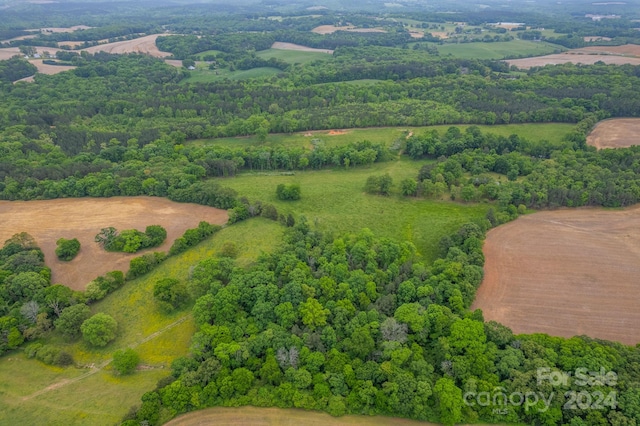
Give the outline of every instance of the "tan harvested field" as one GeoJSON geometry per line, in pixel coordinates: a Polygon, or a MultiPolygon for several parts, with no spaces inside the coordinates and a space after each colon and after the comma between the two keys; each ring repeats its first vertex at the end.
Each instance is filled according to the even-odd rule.
{"type": "Polygon", "coordinates": [[[629,56],[640,57],[640,45],[630,44],[618,46],[589,46],[578,49],[574,49],[569,51],[568,53],[579,54],[591,54],[606,55],[629,56]]]}
{"type": "Polygon", "coordinates": [[[622,119],[612,119],[599,122],[587,137],[587,144],[598,149],[609,148],[622,148],[636,145],[640,145],[640,119],[636,118],[626,118],[622,119]]]}
{"type": "Polygon", "coordinates": [[[85,42],[83,41],[63,41],[58,43],[58,44],[60,47],[64,46],[68,46],[69,48],[74,49],[80,46],[84,45],[85,42]]]}
{"type": "Polygon", "coordinates": [[[509,65],[514,65],[521,69],[528,69],[532,67],[569,63],[591,65],[600,61],[606,64],[615,65],[631,64],[632,65],[640,65],[640,57],[618,56],[610,55],[588,54],[573,54],[570,51],[565,53],[518,59],[506,60],[509,65]]]}
{"type": "Polygon", "coordinates": [[[586,42],[601,41],[599,40],[605,41],[609,41],[612,39],[608,37],[598,36],[586,36],[582,39],[586,42]]]}
{"type": "Polygon", "coordinates": [[[82,50],[92,53],[100,52],[101,51],[114,54],[137,53],[142,53],[161,58],[172,55],[169,53],[160,51],[157,47],[155,42],[157,37],[166,35],[168,34],[155,34],[131,40],[108,43],[90,47],[82,50]]]}
{"type": "Polygon", "coordinates": [[[76,290],[83,290],[91,280],[112,270],[127,271],[130,259],[142,254],[109,253],[99,247],[94,238],[102,228],[112,226],[119,230],[136,229],[143,231],[149,225],[162,225],[167,231],[167,240],[159,247],[149,250],[154,251],[168,251],[174,240],[182,235],[186,229],[196,227],[201,220],[216,224],[225,224],[228,218],[227,211],[194,204],[173,202],[163,198],[149,197],[114,197],[112,198],[92,198],[25,201],[0,201],[0,239],[2,243],[16,233],[27,232],[33,236],[45,254],[45,262],[52,270],[52,282],[66,285],[76,290]],[[77,257],[70,262],[59,261],[55,255],[56,241],[60,238],[78,238],[81,244],[81,249],[77,257]]]}
{"type": "Polygon", "coordinates": [[[76,68],[76,66],[54,65],[45,64],[40,60],[30,62],[37,67],[38,73],[46,74],[51,75],[59,73],[65,71],[71,70],[76,68]]]}
{"type": "Polygon", "coordinates": [[[88,26],[82,25],[78,25],[76,26],[60,28],[62,27],[47,27],[38,29],[28,30],[31,31],[40,31],[44,33],[48,32],[55,33],[68,33],[73,32],[79,30],[84,30],[94,28],[88,26]]]}
{"type": "Polygon", "coordinates": [[[485,276],[471,309],[483,309],[485,321],[494,320],[509,326],[516,333],[546,333],[550,335],[566,337],[582,335],[621,342],[630,346],[640,342],[640,311],[637,304],[640,296],[640,206],[622,210],[586,209],[568,209],[541,212],[521,217],[514,221],[491,230],[484,245],[485,262],[485,276]]]}
{"type": "Polygon", "coordinates": [[[169,59],[165,59],[165,61],[164,62],[170,65],[178,68],[182,68],[182,60],[169,59]]]}
{"type": "Polygon", "coordinates": [[[276,42],[270,47],[274,49],[287,50],[301,51],[310,52],[315,52],[322,53],[333,54],[334,51],[329,49],[319,49],[291,43],[280,42],[276,42]]]}
{"type": "Polygon", "coordinates": [[[351,415],[339,417],[333,417],[325,413],[295,409],[244,407],[235,408],[221,407],[215,407],[185,414],[178,417],[165,424],[165,426],[195,426],[208,425],[229,426],[345,426],[353,425],[358,426],[364,425],[379,426],[438,426],[433,423],[397,418],[378,416],[359,416],[351,415]]]}
{"type": "Polygon", "coordinates": [[[342,26],[340,27],[332,25],[323,25],[314,28],[310,31],[315,33],[324,35],[333,33],[337,31],[363,32],[386,32],[385,30],[378,28],[357,28],[354,26],[342,26]]]}

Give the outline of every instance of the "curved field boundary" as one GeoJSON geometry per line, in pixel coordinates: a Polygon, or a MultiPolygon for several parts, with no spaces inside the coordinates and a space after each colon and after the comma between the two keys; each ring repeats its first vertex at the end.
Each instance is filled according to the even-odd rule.
{"type": "Polygon", "coordinates": [[[483,309],[485,320],[495,320],[512,328],[515,333],[543,333],[565,337],[581,335],[621,342],[630,346],[640,342],[640,311],[637,307],[640,293],[640,205],[624,210],[584,209],[568,209],[541,212],[525,216],[490,231],[484,244],[485,262],[485,276],[471,309],[483,309]]]}
{"type": "Polygon", "coordinates": [[[329,49],[319,49],[291,43],[281,42],[274,42],[271,47],[272,49],[289,50],[298,51],[313,52],[322,53],[333,54],[334,51],[329,49]]]}
{"type": "Polygon", "coordinates": [[[134,254],[107,252],[95,243],[94,238],[102,228],[113,226],[119,230],[136,229],[143,231],[147,225],[162,225],[167,231],[167,238],[163,244],[151,251],[168,251],[174,240],[182,235],[186,229],[193,228],[201,221],[222,225],[228,221],[227,211],[189,203],[179,203],[158,197],[113,197],[111,198],[90,198],[25,201],[0,201],[0,244],[16,233],[27,232],[33,236],[45,255],[45,262],[52,270],[52,282],[66,285],[75,290],[83,290],[88,282],[105,273],[114,270],[127,271],[131,257],[141,256],[141,252],[134,254]],[[78,238],[81,244],[81,249],[77,257],[69,262],[60,261],[55,254],[56,242],[60,238],[78,238]]]}
{"type": "Polygon", "coordinates": [[[611,148],[624,148],[640,144],[640,119],[636,118],[626,118],[622,119],[615,119],[605,120],[598,123],[587,137],[587,144],[598,149],[611,148]]]}
{"type": "Polygon", "coordinates": [[[196,426],[203,425],[234,426],[240,425],[247,426],[337,426],[360,425],[383,426],[438,426],[432,423],[406,419],[378,416],[359,416],[351,415],[339,417],[333,417],[325,413],[296,409],[262,408],[248,406],[235,408],[223,407],[216,407],[197,411],[185,414],[174,419],[164,425],[169,426],[196,426]]]}

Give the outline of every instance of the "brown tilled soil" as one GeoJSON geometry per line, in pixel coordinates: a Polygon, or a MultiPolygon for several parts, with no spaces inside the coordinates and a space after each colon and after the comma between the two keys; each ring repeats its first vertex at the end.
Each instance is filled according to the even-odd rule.
{"type": "Polygon", "coordinates": [[[233,408],[223,407],[216,407],[184,414],[168,422],[165,426],[193,426],[206,425],[235,426],[241,425],[246,426],[347,426],[354,425],[389,426],[393,425],[404,426],[437,426],[431,423],[405,419],[380,416],[357,416],[349,415],[336,418],[325,413],[293,409],[246,407],[233,408]]]}
{"type": "Polygon", "coordinates": [[[86,284],[98,276],[113,270],[127,271],[130,259],[141,254],[110,253],[105,251],[94,242],[94,238],[102,228],[112,226],[119,230],[136,229],[143,231],[149,225],[162,225],[167,231],[167,240],[160,246],[150,251],[168,251],[174,240],[182,235],[186,229],[196,227],[201,220],[216,224],[225,224],[228,218],[226,211],[204,206],[186,203],[176,203],[163,198],[149,197],[115,197],[113,198],[92,198],[45,200],[41,201],[0,201],[0,244],[16,233],[25,231],[32,235],[45,254],[45,262],[52,270],[52,282],[66,285],[76,290],[83,290],[86,284]],[[59,261],[55,255],[56,241],[60,238],[78,238],[81,244],[81,249],[77,257],[70,262],[59,261]]]}
{"type": "Polygon", "coordinates": [[[636,118],[626,118],[622,119],[612,119],[599,122],[587,137],[587,144],[596,147],[597,149],[610,148],[623,148],[640,144],[640,119],[636,118]]]}
{"type": "Polygon", "coordinates": [[[45,64],[41,61],[31,61],[37,67],[38,73],[47,74],[51,75],[59,73],[65,71],[71,70],[76,68],[75,66],[57,65],[53,65],[45,64]]]}
{"type": "Polygon", "coordinates": [[[487,321],[495,320],[509,326],[516,333],[543,333],[565,337],[583,335],[622,342],[631,345],[640,342],[640,311],[637,304],[640,296],[640,206],[622,210],[586,209],[568,209],[541,212],[525,216],[490,231],[484,245],[486,259],[484,280],[479,289],[472,309],[481,308],[487,321]]]}

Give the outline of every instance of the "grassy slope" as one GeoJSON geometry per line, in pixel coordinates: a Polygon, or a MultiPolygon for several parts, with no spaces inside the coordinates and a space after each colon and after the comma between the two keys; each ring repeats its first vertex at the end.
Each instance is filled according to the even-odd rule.
{"type": "Polygon", "coordinates": [[[492,43],[477,42],[453,44],[436,45],[437,49],[441,56],[445,56],[450,55],[458,58],[473,59],[499,59],[516,56],[520,57],[531,56],[539,56],[549,54],[559,50],[567,50],[559,46],[544,42],[537,42],[515,39],[508,42],[490,42],[492,43]]]}
{"type": "Polygon", "coordinates": [[[303,64],[317,60],[327,60],[332,58],[331,54],[319,52],[312,52],[291,50],[279,49],[267,49],[256,53],[256,56],[265,59],[276,58],[292,64],[296,63],[303,64]]]}
{"type": "Polygon", "coordinates": [[[195,70],[190,72],[190,76],[187,78],[181,81],[181,84],[190,83],[206,83],[213,82],[225,79],[236,80],[244,80],[248,79],[268,77],[279,74],[281,71],[275,68],[263,67],[259,68],[255,68],[248,70],[230,71],[226,68],[217,70],[218,74],[217,75],[215,70],[210,70],[206,67],[200,66],[195,70]]]}
{"type": "Polygon", "coordinates": [[[22,353],[9,354],[0,360],[0,425],[33,424],[90,425],[110,425],[118,422],[132,405],[138,404],[143,393],[154,388],[158,380],[168,374],[167,368],[173,359],[186,354],[194,328],[189,309],[167,316],[158,312],[152,294],[154,284],[159,277],[187,278],[191,265],[216,253],[226,241],[234,241],[239,249],[237,265],[246,266],[253,262],[261,252],[272,250],[279,240],[283,229],[279,224],[265,219],[257,218],[224,229],[211,238],[183,254],[169,259],[152,273],[128,283],[124,287],[93,306],[93,312],[106,312],[119,322],[119,334],[116,340],[103,349],[91,349],[82,342],[68,343],[54,335],[51,342],[71,353],[79,365],[99,364],[108,360],[116,349],[131,346],[141,355],[141,363],[149,367],[128,377],[114,377],[109,368],[30,398],[36,392],[87,373],[90,369],[62,368],[47,366],[37,361],[26,359],[22,353]],[[139,345],[142,341],[183,317],[187,319],[169,330],[139,345]]]}
{"type": "Polygon", "coordinates": [[[339,234],[343,232],[356,232],[365,227],[371,229],[376,235],[411,241],[416,245],[420,254],[428,260],[433,260],[437,254],[437,243],[442,237],[473,218],[484,217],[488,205],[466,205],[442,201],[424,200],[404,197],[399,194],[399,184],[402,179],[416,176],[423,162],[416,162],[406,159],[401,159],[359,168],[298,172],[293,176],[283,176],[278,173],[270,174],[246,174],[224,181],[224,185],[234,188],[242,195],[272,203],[277,206],[279,211],[305,215],[308,220],[322,230],[339,234]],[[363,190],[367,176],[389,173],[395,184],[393,194],[387,197],[366,194],[363,190]],[[279,183],[299,183],[302,190],[302,199],[293,203],[276,200],[275,189],[279,183]]]}

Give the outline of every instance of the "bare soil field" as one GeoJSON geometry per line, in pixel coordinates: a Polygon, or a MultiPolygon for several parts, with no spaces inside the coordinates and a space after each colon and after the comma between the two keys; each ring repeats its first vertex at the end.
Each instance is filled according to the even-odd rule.
{"type": "Polygon", "coordinates": [[[622,119],[612,119],[599,122],[587,137],[587,144],[598,149],[609,148],[622,148],[636,145],[640,145],[640,119],[634,118],[626,118],[622,119]]]}
{"type": "Polygon", "coordinates": [[[101,51],[114,54],[137,53],[142,53],[161,58],[172,55],[169,53],[160,51],[157,47],[155,42],[157,37],[166,35],[168,34],[155,34],[131,40],[108,43],[90,47],[82,50],[92,53],[100,52],[101,51]]]}
{"type": "Polygon", "coordinates": [[[335,426],[361,425],[382,426],[436,426],[436,424],[406,419],[378,416],[359,416],[351,415],[339,417],[333,417],[325,413],[293,409],[246,407],[233,408],[223,407],[215,407],[185,414],[178,417],[165,424],[165,426],[193,426],[206,425],[233,426],[335,426]]]}
{"type": "Polygon", "coordinates": [[[194,204],[173,202],[163,198],[149,197],[114,197],[112,198],[92,198],[25,201],[0,201],[0,239],[2,243],[16,233],[27,232],[33,236],[45,254],[45,263],[52,269],[52,283],[64,284],[75,290],[83,290],[91,280],[112,270],[127,271],[130,259],[142,254],[131,254],[106,252],[93,240],[102,228],[112,226],[119,230],[134,228],[143,231],[148,225],[161,224],[167,231],[167,240],[160,246],[150,251],[168,251],[174,240],[182,235],[186,229],[193,228],[201,221],[217,224],[225,224],[228,218],[227,211],[194,204]],[[77,257],[69,262],[59,261],[55,255],[56,241],[60,238],[78,238],[81,244],[81,249],[77,257]]]}
{"type": "Polygon", "coordinates": [[[483,309],[485,320],[494,320],[509,326],[516,333],[546,333],[550,335],[566,337],[582,335],[621,342],[630,346],[640,342],[640,311],[637,306],[640,294],[640,206],[623,210],[585,209],[567,209],[541,212],[524,216],[490,231],[484,244],[485,264],[485,276],[472,307],[483,309]]]}
{"type": "Polygon", "coordinates": [[[605,55],[596,54],[570,53],[575,51],[570,51],[559,54],[554,54],[536,57],[506,60],[509,65],[514,65],[521,69],[527,69],[538,66],[553,65],[568,63],[591,65],[601,60],[604,64],[617,65],[629,64],[634,65],[640,65],[640,57],[605,55]]]}
{"type": "Polygon", "coordinates": [[[573,49],[567,52],[571,54],[589,54],[606,55],[629,56],[640,57],[640,45],[630,44],[618,46],[589,46],[578,49],[573,49]]]}
{"type": "Polygon", "coordinates": [[[276,42],[270,47],[274,49],[289,50],[300,51],[333,54],[334,51],[329,49],[319,49],[291,43],[280,42],[276,42]]]}

